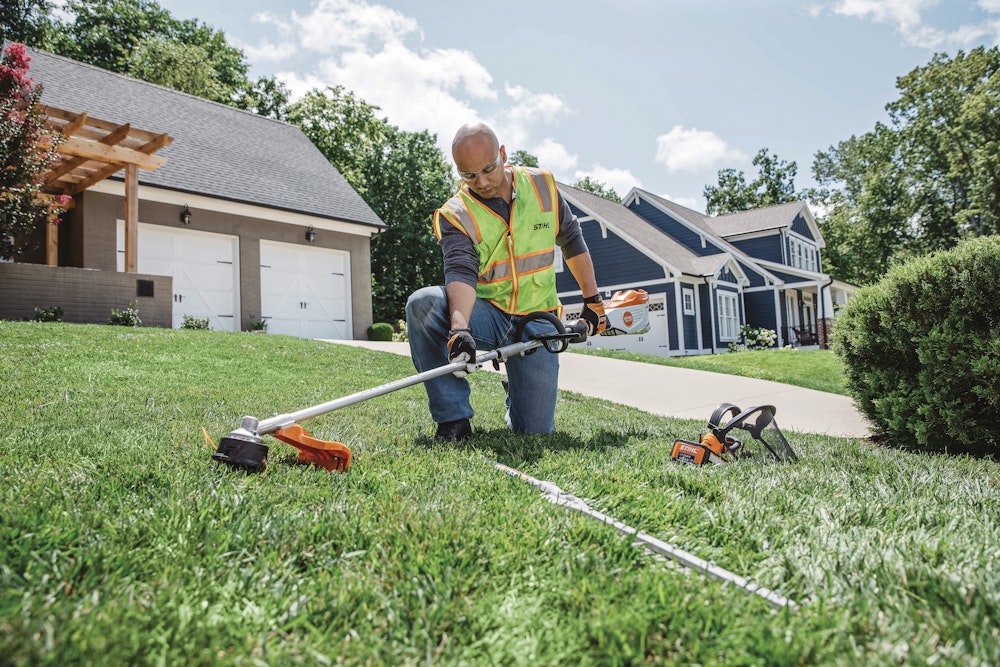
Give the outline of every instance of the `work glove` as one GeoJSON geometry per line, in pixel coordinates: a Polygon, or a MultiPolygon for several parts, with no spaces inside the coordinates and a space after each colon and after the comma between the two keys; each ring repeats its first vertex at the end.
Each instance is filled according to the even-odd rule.
{"type": "Polygon", "coordinates": [[[602,298],[600,294],[593,295],[595,296],[585,298],[582,312],[580,317],[587,325],[587,336],[595,336],[600,334],[607,328],[607,319],[605,314],[605,310],[602,298]]]}
{"type": "Polygon", "coordinates": [[[450,330],[448,344],[449,362],[452,363],[464,361],[473,363],[467,363],[466,368],[453,371],[453,375],[457,377],[464,377],[469,373],[475,372],[477,370],[475,362],[477,351],[476,344],[471,332],[470,328],[450,330]]]}

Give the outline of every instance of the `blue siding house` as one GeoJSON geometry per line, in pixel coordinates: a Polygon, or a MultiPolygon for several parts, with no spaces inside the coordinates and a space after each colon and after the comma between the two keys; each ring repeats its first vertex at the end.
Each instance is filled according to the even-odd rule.
{"type": "MultiPolygon", "coordinates": [[[[741,325],[773,329],[778,335],[776,346],[827,346],[834,310],[851,296],[854,286],[832,279],[821,271],[822,235],[805,201],[714,217],[707,216],[640,189],[632,189],[620,204],[560,183],[559,191],[579,219],[594,262],[597,280],[606,300],[617,290],[642,289],[649,293],[650,331],[639,336],[601,336],[589,340],[587,345],[672,356],[707,354],[728,351],[730,343],[739,342],[741,325]]],[[[582,299],[573,277],[558,263],[557,286],[567,322],[579,316],[582,299]]]]}

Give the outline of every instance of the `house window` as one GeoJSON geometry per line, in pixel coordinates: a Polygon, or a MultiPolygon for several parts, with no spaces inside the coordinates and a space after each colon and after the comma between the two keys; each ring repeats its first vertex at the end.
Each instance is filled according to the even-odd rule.
{"type": "Polygon", "coordinates": [[[694,290],[690,288],[682,288],[683,315],[695,315],[695,309],[694,290]]]}
{"type": "Polygon", "coordinates": [[[795,238],[789,238],[789,265],[798,268],[814,271],[818,271],[817,252],[815,248],[795,238]]]}
{"type": "Polygon", "coordinates": [[[717,295],[717,300],[719,319],[719,332],[721,341],[733,341],[738,338],[739,328],[739,313],[737,303],[737,295],[730,292],[719,292],[717,295]]]}

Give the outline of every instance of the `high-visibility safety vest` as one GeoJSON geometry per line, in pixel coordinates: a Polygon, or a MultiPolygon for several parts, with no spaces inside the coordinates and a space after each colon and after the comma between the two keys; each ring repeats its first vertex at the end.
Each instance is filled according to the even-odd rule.
{"type": "Polygon", "coordinates": [[[509,226],[503,219],[463,188],[434,214],[434,233],[440,241],[442,224],[452,224],[472,239],[480,260],[477,284],[477,297],[488,300],[505,312],[518,315],[539,311],[554,311],[561,314],[561,305],[558,299],[554,266],[555,240],[559,232],[558,194],[555,179],[551,172],[516,165],[513,169],[516,196],[513,200],[509,226]]]}

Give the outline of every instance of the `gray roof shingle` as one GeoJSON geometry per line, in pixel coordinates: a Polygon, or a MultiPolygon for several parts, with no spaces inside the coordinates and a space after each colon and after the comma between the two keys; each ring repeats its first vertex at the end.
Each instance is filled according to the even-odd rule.
{"type": "Polygon", "coordinates": [[[174,141],[155,154],[168,160],[158,171],[139,170],[140,184],[381,228],[385,224],[298,127],[41,51],[27,49],[31,58],[29,76],[44,86],[41,103],[117,123],[131,123],[133,127],[156,133],[168,133],[174,141]]]}
{"type": "Polygon", "coordinates": [[[559,183],[558,187],[563,196],[581,208],[621,231],[649,250],[673,268],[691,276],[713,276],[730,257],[725,253],[704,257],[699,256],[624,206],[583,190],[559,183]]]}

